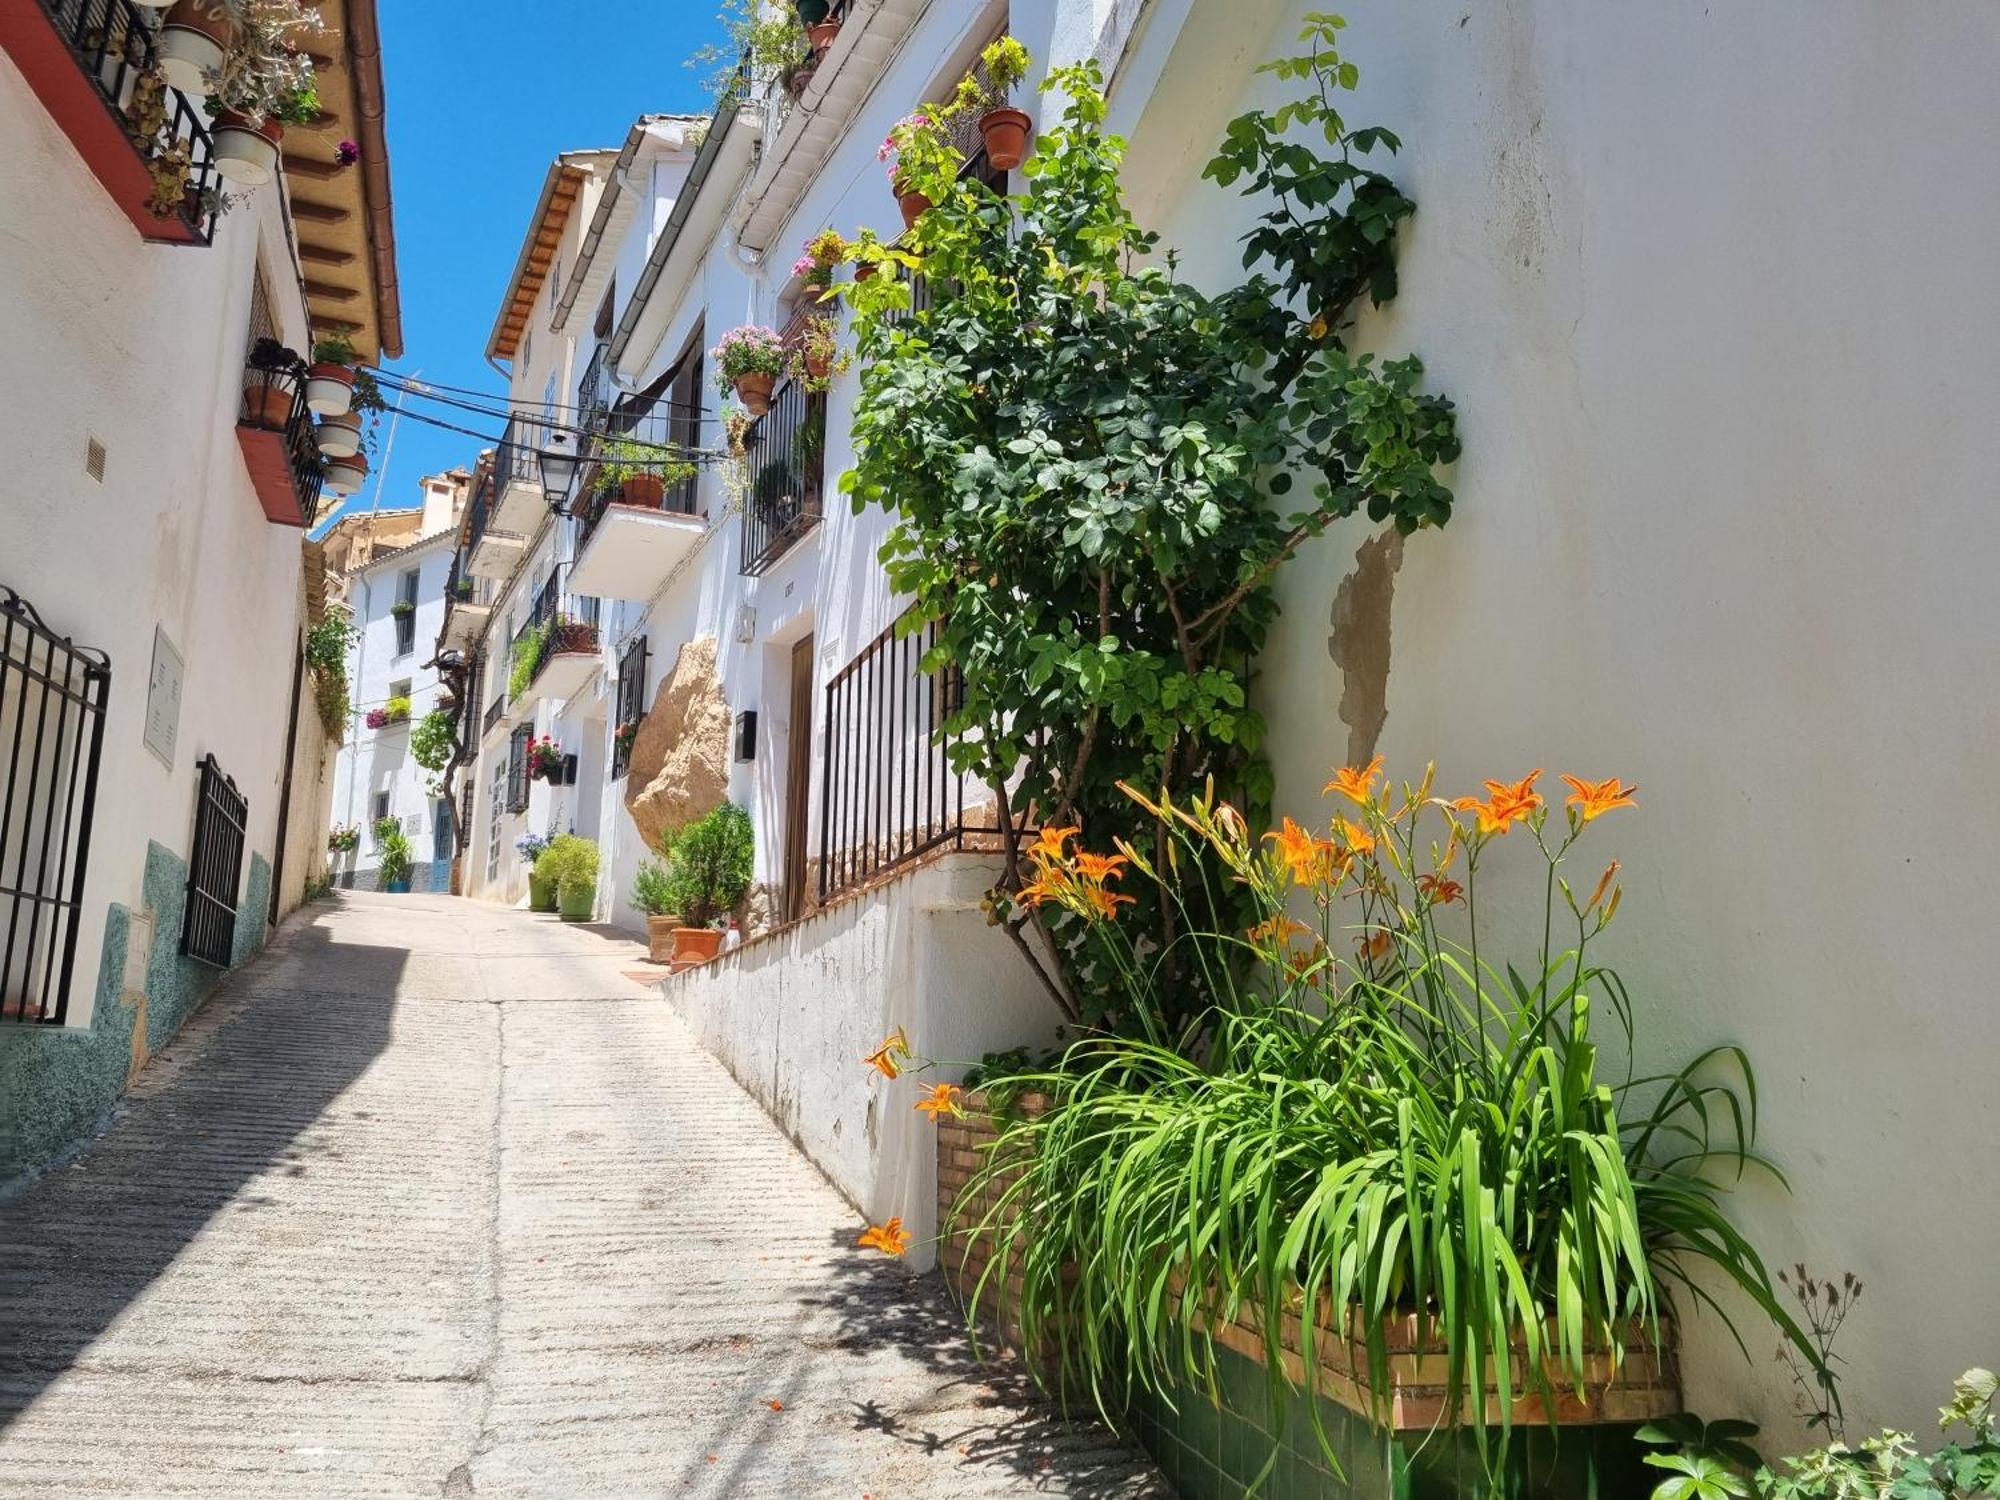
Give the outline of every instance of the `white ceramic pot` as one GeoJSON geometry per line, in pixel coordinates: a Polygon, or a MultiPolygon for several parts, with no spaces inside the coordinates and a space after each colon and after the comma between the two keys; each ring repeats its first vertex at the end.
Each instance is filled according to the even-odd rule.
{"type": "Polygon", "coordinates": [[[310,409],[324,416],[341,416],[351,411],[353,399],[353,373],[340,366],[315,365],[310,369],[306,385],[306,400],[310,409]]]}
{"type": "Polygon", "coordinates": [[[362,445],[358,416],[324,418],[318,425],[317,436],[319,450],[323,457],[330,459],[349,457],[359,452],[362,445]]]}
{"type": "Polygon", "coordinates": [[[366,462],[359,454],[330,460],[326,466],[325,488],[341,496],[354,494],[365,481],[367,470],[366,462]]]}
{"type": "Polygon", "coordinates": [[[156,53],[168,84],[198,100],[206,91],[204,73],[220,68],[224,57],[223,47],[215,38],[202,31],[178,24],[168,24],[161,29],[156,45],[156,53]]]}
{"type": "Polygon", "coordinates": [[[278,129],[273,122],[265,122],[262,128],[252,127],[225,113],[213,127],[214,159],[217,171],[224,177],[240,186],[255,187],[269,183],[276,171],[279,158],[278,129]]]}

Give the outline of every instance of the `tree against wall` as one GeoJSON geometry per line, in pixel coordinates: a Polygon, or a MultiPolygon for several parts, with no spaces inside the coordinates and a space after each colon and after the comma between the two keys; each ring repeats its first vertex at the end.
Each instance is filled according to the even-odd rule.
{"type": "MultiPolygon", "coordinates": [[[[1002,830],[1006,865],[989,907],[1069,1020],[1118,1024],[1121,998],[1083,923],[1020,898],[1031,876],[1023,850],[1035,831],[1082,824],[1093,847],[1139,838],[1164,862],[1167,851],[1117,784],[1217,789],[1253,811],[1269,807],[1270,776],[1247,686],[1276,613],[1275,570],[1335,519],[1360,513],[1407,533],[1446,522],[1453,498],[1435,472],[1459,452],[1451,402],[1420,390],[1421,363],[1349,352],[1341,325],[1356,298],[1393,296],[1395,228],[1413,206],[1367,159],[1399,145],[1384,129],[1348,129],[1335,104],[1356,74],[1336,50],[1338,19],[1313,18],[1305,52],[1266,69],[1303,86],[1297,98],[1235,120],[1206,175],[1262,205],[1244,245],[1245,281],[1213,296],[1185,283],[1124,205],[1119,178],[1125,143],[1104,131],[1105,104],[1095,63],[1055,70],[1044,88],[1063,108],[1023,168],[1027,191],[1009,198],[956,175],[949,104],[913,113],[892,138],[898,176],[933,204],[895,247],[862,235],[861,261],[926,277],[932,301],[914,312],[906,277],[878,274],[848,286],[862,367],[853,468],[840,481],[857,509],[880,504],[897,518],[881,555],[892,583],[940,626],[927,666],[961,668],[965,695],[942,729],[955,765],[992,789],[1002,830]]],[[[1138,921],[1168,956],[1178,936],[1172,905],[1135,891],[1138,921]]],[[[1237,898],[1195,870],[1187,884],[1221,926],[1237,898]]],[[[1205,1010],[1205,985],[1185,975],[1181,1022],[1205,1010]]],[[[1106,898],[1123,901],[1114,857],[1106,898]]]]}

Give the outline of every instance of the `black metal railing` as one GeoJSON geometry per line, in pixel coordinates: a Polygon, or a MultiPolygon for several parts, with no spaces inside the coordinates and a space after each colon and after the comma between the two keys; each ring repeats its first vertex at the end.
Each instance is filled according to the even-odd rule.
{"type": "Polygon", "coordinates": [[[621,407],[606,405],[586,430],[586,492],[575,506],[580,525],[578,551],[588,542],[610,505],[617,503],[687,515],[700,514],[699,474],[692,460],[682,457],[700,444],[701,422],[699,410],[684,404],[671,394],[621,407]]]}
{"type": "Polygon", "coordinates": [[[598,649],[600,604],[596,598],[571,594],[562,590],[563,567],[558,566],[536,594],[528,615],[510,642],[510,664],[519,659],[518,653],[531,642],[536,655],[525,679],[531,686],[554,656],[570,654],[595,655],[598,649]]]}
{"type": "Polygon", "coordinates": [[[624,774],[629,764],[632,746],[631,737],[647,710],[649,647],[643,634],[631,643],[620,659],[615,702],[614,742],[611,777],[615,779],[624,774]]]}
{"type": "Polygon", "coordinates": [[[769,411],[752,425],[745,437],[744,456],[750,486],[745,501],[741,573],[752,577],[766,571],[791,545],[818,523],[822,515],[826,402],[824,391],[811,391],[803,381],[787,378],[776,386],[769,411]]]}
{"type": "Polygon", "coordinates": [[[967,834],[995,831],[990,799],[976,794],[972,818],[967,813],[967,775],[951,768],[941,726],[962,701],[962,678],[955,667],[926,672],[920,662],[937,641],[937,622],[928,620],[905,634],[901,620],[884,631],[826,685],[818,889],[821,901],[940,847],[966,848],[967,834]]]}
{"type": "Polygon", "coordinates": [[[533,741],[533,724],[523,724],[510,734],[507,767],[507,810],[516,813],[525,811],[529,805],[531,779],[528,773],[530,748],[533,741]]]}
{"type": "Polygon", "coordinates": [[[186,97],[163,81],[147,10],[127,0],[39,0],[42,7],[154,180],[154,192],[145,207],[159,219],[178,218],[198,245],[210,243],[221,180],[214,167],[213,144],[207,128],[186,97]]]}
{"type": "Polygon", "coordinates": [[[325,468],[318,445],[314,419],[305,399],[304,363],[286,350],[287,362],[254,356],[246,365],[239,425],[282,435],[302,525],[311,526],[316,518],[325,478],[325,468]]]}
{"type": "Polygon", "coordinates": [[[601,425],[612,404],[613,392],[606,370],[609,342],[600,340],[586,366],[577,391],[578,427],[587,434],[601,430],[601,425]]]}
{"type": "Polygon", "coordinates": [[[504,715],[506,707],[506,695],[504,688],[489,704],[484,712],[481,729],[482,734],[489,731],[499,723],[504,715]]]}
{"type": "Polygon", "coordinates": [[[4,946],[0,946],[0,1020],[62,1024],[66,1018],[91,839],[110,674],[109,657],[50,630],[29,602],[0,584],[0,743],[7,751],[0,768],[0,919],[4,919],[4,946]]]}
{"type": "Polygon", "coordinates": [[[215,966],[228,967],[232,961],[243,860],[247,838],[247,801],[210,753],[200,762],[194,838],[191,851],[180,952],[184,955],[215,966]]]}

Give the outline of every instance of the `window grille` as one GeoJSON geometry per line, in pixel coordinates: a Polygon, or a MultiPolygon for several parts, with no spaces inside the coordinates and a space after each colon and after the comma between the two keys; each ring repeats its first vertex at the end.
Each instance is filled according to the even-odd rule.
{"type": "MultiPolygon", "coordinates": [[[[621,658],[617,686],[614,730],[639,723],[647,711],[648,646],[643,635],[631,645],[621,658]]],[[[614,740],[612,779],[625,775],[630,759],[630,745],[620,738],[614,740]]]]}
{"type": "Polygon", "coordinates": [[[189,875],[180,951],[186,956],[223,968],[231,964],[247,827],[247,801],[210,754],[200,764],[194,839],[189,861],[189,875]]]}
{"type": "Polygon", "coordinates": [[[66,1016],[89,853],[110,674],[109,657],[54,633],[26,600],[0,584],[0,1019],[61,1024],[66,1016]]]}
{"type": "Polygon", "coordinates": [[[529,803],[528,750],[533,738],[533,724],[525,724],[518,727],[510,734],[507,767],[507,810],[517,813],[525,811],[529,803]]]}

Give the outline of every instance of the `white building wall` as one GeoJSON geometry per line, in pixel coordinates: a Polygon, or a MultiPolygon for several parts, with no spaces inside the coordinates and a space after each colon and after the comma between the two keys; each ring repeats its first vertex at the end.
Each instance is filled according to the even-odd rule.
{"type": "Polygon", "coordinates": [[[68,1021],[75,1029],[89,1026],[109,903],[142,909],[148,844],[154,841],[184,860],[191,844],[198,761],[212,751],[249,800],[248,850],[268,863],[274,854],[289,692],[302,621],[300,531],[267,521],[235,438],[255,265],[262,260],[282,338],[295,350],[307,347],[305,316],[276,188],[261,189],[222,220],[211,248],[145,244],[46,112],[9,56],[0,53],[0,212],[10,229],[0,240],[0,410],[6,413],[11,478],[0,502],[0,578],[33,602],[56,630],[110,654],[113,678],[68,1021]],[[170,638],[185,664],[176,744],[170,766],[141,745],[156,627],[170,638]],[[84,456],[92,438],[106,447],[103,481],[87,477],[84,456]]]}

